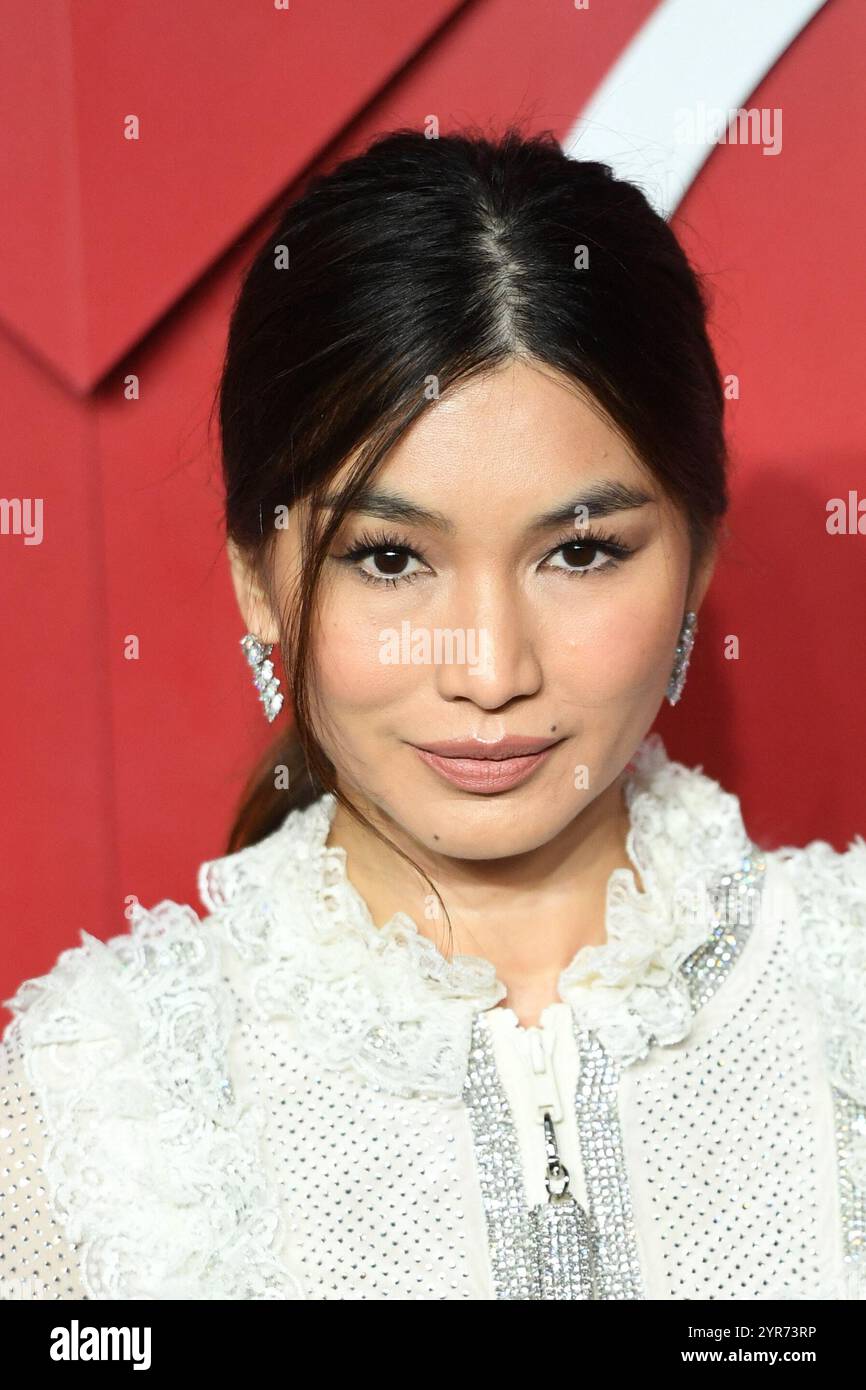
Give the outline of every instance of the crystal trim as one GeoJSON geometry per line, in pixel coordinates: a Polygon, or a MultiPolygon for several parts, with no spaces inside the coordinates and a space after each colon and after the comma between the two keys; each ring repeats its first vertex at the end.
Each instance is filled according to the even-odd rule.
{"type": "Polygon", "coordinates": [[[750,853],[743,857],[737,869],[722,876],[708,891],[710,913],[713,923],[708,939],[694,950],[679,967],[686,981],[696,1010],[706,1004],[725,979],[742,951],[760,914],[766,859],[753,848],[750,853]]]}
{"type": "MultiPolygon", "coordinates": [[[[834,1086],[832,1090],[834,1111],[842,1224],[843,1256],[846,1268],[846,1277],[853,1283],[859,1285],[863,1280],[863,1263],[866,1252],[866,1190],[855,1178],[856,1155],[866,1147],[866,1106],[834,1086]]],[[[866,1297],[866,1288],[851,1296],[866,1297]]]]}
{"type": "Polygon", "coordinates": [[[618,1086],[623,1067],[608,1055],[600,1042],[588,1029],[575,1027],[580,1063],[575,1099],[579,1140],[587,1190],[597,1241],[594,1298],[608,1300],[635,1300],[645,1298],[637,1247],[629,1181],[625,1163],[618,1109],[618,1086]]]}

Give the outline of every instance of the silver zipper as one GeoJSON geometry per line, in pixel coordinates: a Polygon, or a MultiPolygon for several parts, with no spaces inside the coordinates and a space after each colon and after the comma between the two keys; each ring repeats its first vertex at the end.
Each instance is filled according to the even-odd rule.
{"type": "Polygon", "coordinates": [[[545,1047],[546,1026],[542,1025],[528,1033],[528,1076],[536,1097],[536,1107],[542,1120],[545,1154],[545,1185],[548,1195],[548,1202],[560,1205],[580,1204],[570,1190],[570,1174],[559,1153],[554,1116],[562,1117],[563,1111],[552,1055],[545,1047]]]}
{"type": "Polygon", "coordinates": [[[570,1176],[569,1171],[560,1158],[557,1144],[555,1127],[550,1111],[545,1111],[543,1116],[544,1136],[546,1155],[545,1182],[549,1202],[557,1204],[577,1203],[576,1198],[569,1192],[570,1176]]]}

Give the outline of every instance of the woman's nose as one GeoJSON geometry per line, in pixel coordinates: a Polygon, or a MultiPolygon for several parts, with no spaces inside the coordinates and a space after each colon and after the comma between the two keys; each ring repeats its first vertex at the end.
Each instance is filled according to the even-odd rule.
{"type": "Polygon", "coordinates": [[[438,651],[434,642],[435,678],[440,695],[446,699],[466,698],[485,708],[496,708],[519,696],[529,696],[538,689],[542,676],[531,624],[512,587],[488,585],[465,591],[447,618],[454,626],[439,629],[438,651]]]}

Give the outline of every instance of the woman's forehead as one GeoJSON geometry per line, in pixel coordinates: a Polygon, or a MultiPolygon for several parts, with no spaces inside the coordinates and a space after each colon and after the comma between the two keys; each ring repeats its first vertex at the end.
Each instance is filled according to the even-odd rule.
{"type": "MultiPolygon", "coordinates": [[[[578,393],[534,369],[519,364],[483,378],[471,380],[430,405],[393,446],[364,491],[378,500],[397,493],[404,503],[440,512],[477,493],[533,513],[541,506],[560,506],[571,488],[622,484],[656,495],[653,474],[642,465],[620,433],[606,419],[601,411],[578,393]]],[[[325,495],[333,500],[350,480],[357,457],[357,450],[335,475],[325,495]]],[[[397,517],[395,507],[390,518],[412,524],[412,516],[397,517]]],[[[387,520],[384,504],[372,510],[387,520]]],[[[428,525],[432,519],[418,517],[417,521],[428,525]]],[[[448,530],[441,517],[438,529],[448,530]]]]}

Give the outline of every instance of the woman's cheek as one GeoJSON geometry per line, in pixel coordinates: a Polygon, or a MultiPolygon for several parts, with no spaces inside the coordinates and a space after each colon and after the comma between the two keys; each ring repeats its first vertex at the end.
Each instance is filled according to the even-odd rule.
{"type": "Polygon", "coordinates": [[[656,690],[662,675],[673,663],[677,632],[671,625],[672,611],[667,607],[655,611],[651,605],[593,619],[568,633],[552,649],[547,666],[548,675],[557,670],[560,683],[571,687],[573,696],[579,703],[594,706],[631,694],[656,690]]]}
{"type": "Polygon", "coordinates": [[[323,626],[318,664],[320,685],[329,705],[359,708],[381,708],[416,680],[419,668],[399,661],[400,647],[392,629],[384,619],[378,617],[373,621],[357,619],[357,615],[352,620],[327,622],[323,626]]]}

